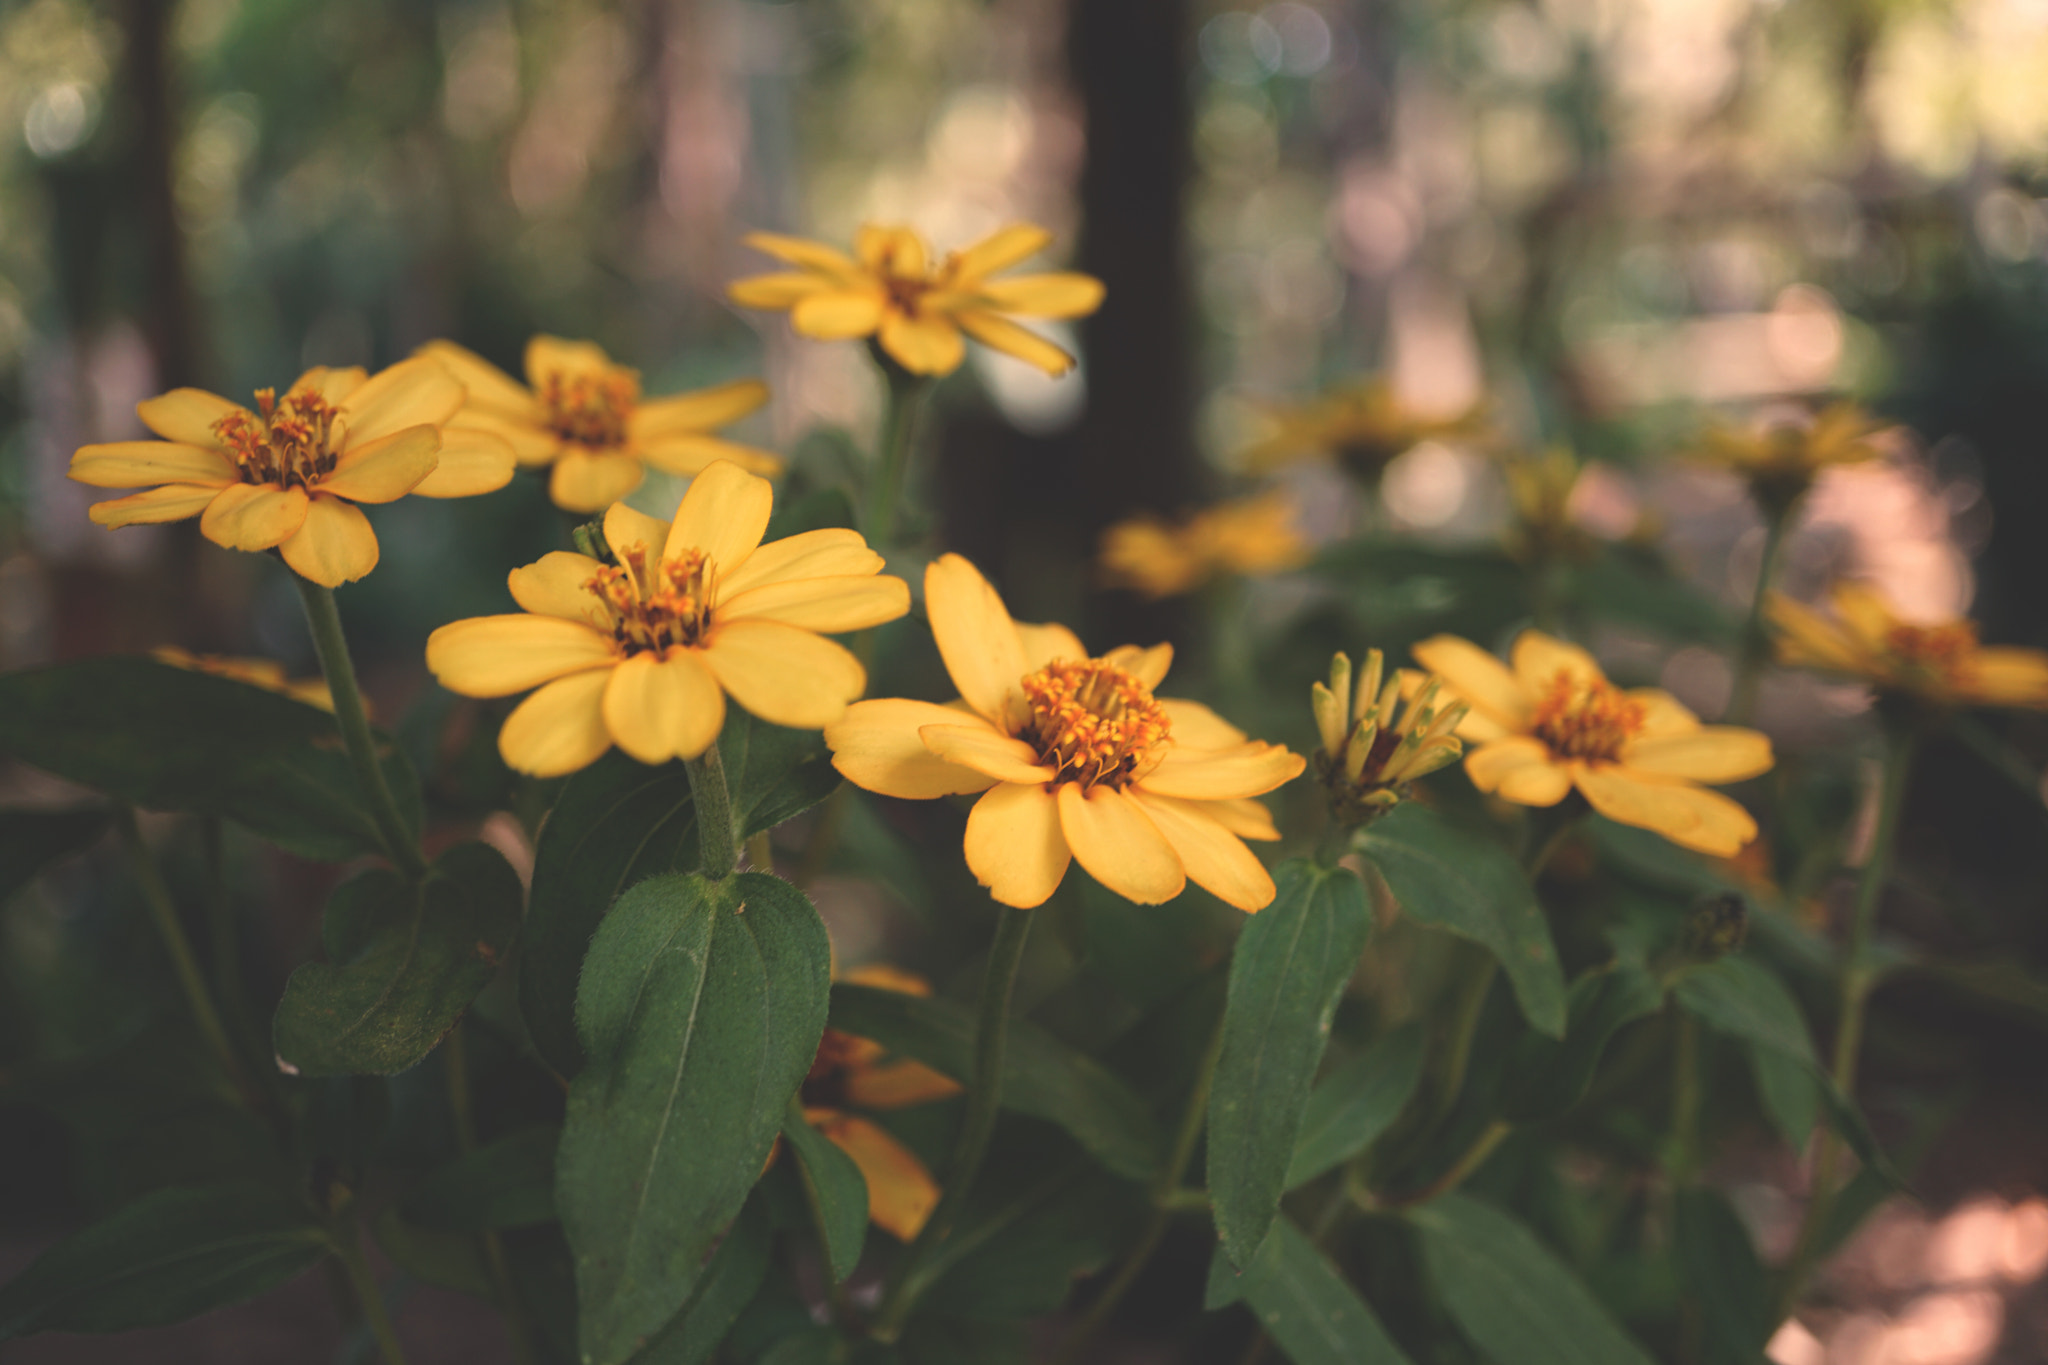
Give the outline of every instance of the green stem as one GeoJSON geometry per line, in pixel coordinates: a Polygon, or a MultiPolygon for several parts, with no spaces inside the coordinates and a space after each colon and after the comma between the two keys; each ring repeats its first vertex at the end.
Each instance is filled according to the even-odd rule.
{"type": "Polygon", "coordinates": [[[865,497],[863,523],[869,545],[884,553],[894,544],[898,514],[920,417],[933,384],[929,378],[909,373],[887,359],[877,357],[887,379],[888,398],[879,447],[865,497]]]}
{"type": "Polygon", "coordinates": [[[1698,1022],[1690,1013],[1677,1009],[1674,1000],[1671,1012],[1674,1024],[1674,1040],[1669,1171],[1674,1186],[1689,1184],[1696,1174],[1699,1147],[1698,1132],[1702,1096],[1699,1069],[1700,1036],[1698,1022]]]}
{"type": "Polygon", "coordinates": [[[1356,1205],[1367,1212],[1405,1209],[1423,1204],[1455,1189],[1477,1170],[1512,1131],[1512,1125],[1504,1120],[1494,1120],[1441,1175],[1419,1189],[1396,1198],[1377,1197],[1363,1186],[1347,1182],[1345,1190],[1356,1205]]]}
{"type": "Polygon", "coordinates": [[[769,831],[763,830],[751,836],[745,842],[745,850],[748,864],[751,870],[772,874],[774,870],[773,849],[769,831]]]}
{"type": "Polygon", "coordinates": [[[916,1239],[895,1266],[872,1332],[877,1341],[894,1342],[930,1279],[919,1273],[920,1263],[951,1234],[986,1153],[999,1111],[1011,998],[1032,923],[1032,911],[1005,906],[1001,910],[982,985],[975,1045],[975,1061],[964,1114],[938,1205],[916,1239]]]}
{"type": "Polygon", "coordinates": [[[405,1365],[405,1358],[384,1303],[381,1291],[361,1250],[359,1229],[351,1225],[342,1229],[334,1241],[335,1252],[345,1271],[364,1320],[387,1365],[405,1365]]]}
{"type": "MultiPolygon", "coordinates": [[[[532,1327],[512,1279],[502,1240],[494,1229],[478,1232],[478,1243],[501,1314],[505,1318],[515,1365],[535,1365],[541,1358],[533,1342],[532,1327]]],[[[458,1150],[463,1156],[474,1152],[479,1144],[466,1053],[466,1024],[460,1023],[448,1033],[441,1049],[450,1113],[458,1150]]]]}
{"type": "Polygon", "coordinates": [[[685,765],[691,786],[701,852],[701,873],[716,881],[732,874],[738,862],[739,845],[733,819],[730,796],[718,747],[715,742],[697,758],[686,761],[685,765]]]}
{"type": "Polygon", "coordinates": [[[1755,589],[1741,638],[1737,674],[1725,720],[1731,724],[1747,724],[1754,713],[1763,670],[1770,653],[1770,640],[1764,622],[1767,597],[1787,534],[1794,520],[1793,508],[1789,506],[1769,517],[1755,589]]]}
{"type": "Polygon", "coordinates": [[[1328,868],[1336,866],[1349,850],[1356,827],[1345,824],[1333,817],[1325,827],[1314,854],[1314,861],[1319,867],[1328,868]]]}
{"type": "Polygon", "coordinates": [[[333,699],[336,721],[389,857],[409,879],[418,882],[426,876],[427,864],[400,813],[377,756],[376,745],[365,710],[332,591],[294,574],[317,654],[333,699]]]}

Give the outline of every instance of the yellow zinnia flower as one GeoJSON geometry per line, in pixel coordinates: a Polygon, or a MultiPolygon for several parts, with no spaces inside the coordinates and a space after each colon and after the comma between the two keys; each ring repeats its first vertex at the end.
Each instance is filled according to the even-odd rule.
{"type": "Polygon", "coordinates": [[[1298,567],[1308,559],[1309,545],[1296,527],[1292,503],[1284,493],[1275,493],[1219,504],[1174,525],[1150,513],[1111,526],[1104,534],[1099,558],[1106,578],[1113,585],[1130,587],[1154,600],[1187,592],[1220,574],[1269,575],[1298,567]]]}
{"type": "Polygon", "coordinates": [[[1084,273],[1060,272],[993,280],[988,277],[1035,254],[1052,240],[1049,231],[1019,223],[999,230],[976,244],[933,261],[924,240],[909,227],[868,225],[857,232],[854,256],[820,243],[770,233],[749,233],[745,243],[798,269],[736,281],[727,288],[732,301],[744,307],[789,311],[794,330],[812,339],[835,340],[876,337],[884,351],[906,370],[921,375],[945,375],[957,368],[964,356],[963,330],[984,344],[1059,376],[1074,368],[1074,359],[1059,347],[1009,320],[1005,315],[1066,319],[1092,314],[1102,301],[1103,284],[1084,273]]]}
{"type": "Polygon", "coordinates": [[[1727,857],[1756,836],[1757,826],[1745,808],[1731,799],[1697,784],[1741,781],[1767,772],[1774,762],[1770,742],[1762,733],[1737,727],[1703,726],[1689,710],[1663,690],[1613,687],[1587,651],[1534,630],[1525,630],[1512,647],[1512,669],[1466,640],[1442,634],[1414,646],[1413,655],[1472,708],[1460,731],[1477,745],[1465,758],[1466,773],[1480,790],[1526,806],[1553,807],[1576,788],[1596,811],[1618,822],[1649,829],[1684,847],[1727,857]]]}
{"type": "Polygon", "coordinates": [[[1760,505],[1770,514],[1780,515],[1802,496],[1821,472],[1831,467],[1868,462],[1882,456],[1885,427],[1856,404],[1839,401],[1804,421],[1776,421],[1745,429],[1720,421],[1706,429],[1691,457],[1697,462],[1724,468],[1747,479],[1760,505]]]}
{"type": "Polygon", "coordinates": [[[785,464],[777,455],[709,434],[759,409],[770,396],[764,383],[746,380],[657,399],[642,399],[638,371],[614,364],[596,344],[538,335],[530,339],[525,354],[526,386],[467,349],[447,341],[429,342],[419,352],[445,364],[468,387],[468,402],[451,425],[488,431],[509,441],[522,467],[551,467],[549,493],[556,505],[574,513],[595,513],[628,495],[642,483],[646,464],[679,475],[695,475],[719,459],[766,478],[779,475],[785,464]]]}
{"type": "Polygon", "coordinates": [[[1778,633],[1778,659],[1786,665],[1848,675],[1871,684],[1878,692],[1938,707],[1982,705],[2048,709],[2048,654],[2031,649],[1980,645],[1975,623],[1964,618],[1922,625],[1900,619],[1874,587],[1844,580],[1831,588],[1832,619],[1775,591],[1767,600],[1767,618],[1778,633]]]}
{"type": "Polygon", "coordinates": [[[1358,479],[1374,482],[1391,460],[1424,440],[1474,434],[1479,430],[1481,412],[1477,408],[1455,417],[1431,417],[1418,414],[1404,406],[1387,380],[1373,379],[1330,391],[1303,404],[1268,408],[1270,434],[1241,453],[1243,467],[1258,472],[1306,458],[1332,459],[1358,479]]]}
{"type": "Polygon", "coordinates": [[[1377,649],[1369,651],[1353,692],[1351,660],[1341,652],[1333,657],[1329,683],[1312,683],[1311,701],[1321,744],[1312,762],[1319,781],[1324,785],[1332,815],[1345,825],[1365,823],[1392,808],[1405,795],[1408,784],[1456,761],[1464,750],[1456,732],[1469,713],[1469,704],[1442,696],[1442,680],[1405,670],[1384,677],[1384,655],[1377,649]]]}
{"type": "Polygon", "coordinates": [[[295,681],[289,679],[282,665],[267,659],[195,654],[175,646],[161,646],[151,651],[151,656],[158,661],[175,667],[226,678],[277,693],[329,712],[334,712],[331,690],[324,678],[312,678],[295,681]]]}
{"type": "Polygon", "coordinates": [[[138,416],[164,440],[115,442],[82,447],[72,458],[69,477],[95,487],[148,489],[91,507],[91,520],[109,527],[176,521],[199,514],[201,534],[223,547],[248,551],[278,550],[288,565],[306,579],[330,588],[363,577],[377,565],[380,550],[374,531],[355,503],[385,503],[413,493],[431,497],[464,497],[496,490],[511,479],[514,454],[504,441],[486,433],[445,428],[464,400],[463,385],[435,361],[414,358],[369,377],[361,367],[309,369],[279,400],[272,388],[256,391],[256,412],[197,389],[181,388],[138,404],[138,416]]]}
{"type": "Polygon", "coordinates": [[[946,706],[905,699],[862,701],[824,731],[837,771],[859,786],[886,795],[913,799],[982,792],[967,818],[966,863],[996,901],[1022,909],[1040,905],[1056,890],[1073,859],[1110,890],[1141,904],[1160,904],[1179,895],[1190,879],[1240,909],[1253,912],[1272,901],[1275,883],[1241,840],[1278,838],[1269,813],[1254,799],[1301,774],[1306,760],[1280,746],[1253,742],[1202,704],[1153,696],[1171,663],[1171,646],[1125,647],[1092,658],[1065,626],[1015,624],[997,593],[969,561],[949,553],[928,566],[924,585],[931,629],[961,700],[946,706]]]}
{"type": "Polygon", "coordinates": [[[723,724],[726,694],[763,721],[812,730],[837,719],[865,687],[865,670],[849,651],[823,635],[862,629],[905,615],[910,597],[902,579],[878,575],[884,561],[851,529],[821,529],[761,545],[773,501],[768,482],[721,461],[693,481],[670,524],[617,503],[604,516],[604,534],[617,563],[557,551],[509,574],[510,591],[527,613],[460,620],[437,629],[427,641],[426,662],[443,686],[465,696],[497,698],[539,687],[506,718],[499,747],[510,767],[539,776],[556,776],[588,766],[615,743],[643,764],[697,758],[715,741],[723,724]]]}

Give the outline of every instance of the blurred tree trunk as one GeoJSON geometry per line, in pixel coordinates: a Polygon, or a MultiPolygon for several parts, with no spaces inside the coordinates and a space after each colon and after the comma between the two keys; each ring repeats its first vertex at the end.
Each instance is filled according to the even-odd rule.
{"type": "Polygon", "coordinates": [[[170,39],[176,0],[124,0],[121,9],[128,94],[137,120],[132,155],[132,182],[145,278],[142,325],[156,364],[158,384],[163,389],[206,383],[208,362],[175,201],[175,159],[181,119],[173,81],[170,39]]]}

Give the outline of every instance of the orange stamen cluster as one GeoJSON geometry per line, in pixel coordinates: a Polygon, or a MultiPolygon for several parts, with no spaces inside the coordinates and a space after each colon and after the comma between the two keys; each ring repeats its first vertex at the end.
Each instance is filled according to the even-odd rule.
{"type": "Polygon", "coordinates": [[[214,422],[211,428],[225,446],[243,482],[310,489],[334,469],[338,458],[332,446],[337,408],[316,391],[292,391],[279,403],[274,389],[266,388],[255,392],[260,417],[238,408],[214,422]]]}
{"type": "Polygon", "coordinates": [[[538,392],[550,428],[568,442],[595,449],[616,448],[626,441],[628,420],[641,395],[637,372],[613,365],[602,370],[571,372],[556,370],[545,375],[538,392]]]}
{"type": "Polygon", "coordinates": [[[1560,669],[1536,706],[1532,719],[1532,733],[1546,744],[1557,757],[1610,763],[1618,761],[1627,742],[1640,731],[1648,715],[1645,707],[1605,681],[1596,679],[1581,685],[1568,670],[1560,669]]]}
{"type": "Polygon", "coordinates": [[[1962,680],[1979,645],[1975,624],[1968,621],[1958,621],[1936,626],[1920,626],[1902,623],[1894,624],[1887,634],[1886,647],[1907,672],[1950,683],[1962,680]]]}
{"type": "Polygon", "coordinates": [[[1100,658],[1080,662],[1056,661],[1022,679],[1021,685],[1032,712],[1021,737],[1037,748],[1039,763],[1056,768],[1059,781],[1078,781],[1086,788],[1103,783],[1119,788],[1150,771],[1163,758],[1170,741],[1170,718],[1145,684],[1133,674],[1100,658]]]}
{"type": "Polygon", "coordinates": [[[613,620],[612,632],[616,642],[625,653],[662,652],[676,646],[700,645],[710,623],[714,566],[700,551],[688,550],[676,559],[660,561],[649,567],[646,547],[632,544],[621,554],[623,564],[603,566],[584,586],[606,605],[613,620]]]}

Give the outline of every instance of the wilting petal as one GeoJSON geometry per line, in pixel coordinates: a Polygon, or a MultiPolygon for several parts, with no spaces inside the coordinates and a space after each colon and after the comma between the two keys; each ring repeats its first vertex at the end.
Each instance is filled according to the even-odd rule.
{"type": "Polygon", "coordinates": [[[856,786],[888,796],[909,799],[925,799],[984,791],[992,781],[978,772],[941,760],[926,748],[919,733],[924,726],[935,724],[958,725],[969,716],[954,708],[909,699],[880,699],[853,703],[839,720],[823,728],[835,769],[856,786]]]}
{"type": "Polygon", "coordinates": [[[1062,829],[1058,800],[1041,785],[1001,783],[987,791],[970,811],[964,839],[964,854],[968,867],[998,903],[1029,909],[1045,902],[1058,887],[1072,858],[1062,829]]]}
{"type": "Polygon", "coordinates": [[[1697,717],[1673,696],[1663,690],[1654,688],[1635,688],[1625,690],[1626,697],[1643,708],[1643,721],[1637,735],[1643,739],[1660,739],[1693,733],[1701,728],[1697,717]]]}
{"type": "Polygon", "coordinates": [[[829,635],[870,628],[906,615],[911,605],[908,584],[894,576],[858,575],[785,580],[756,588],[721,602],[717,613],[721,620],[756,619],[770,620],[829,635]]]}
{"type": "Polygon", "coordinates": [[[540,419],[540,407],[533,394],[504,371],[468,349],[447,340],[434,340],[416,349],[415,355],[441,363],[465,388],[467,409],[488,408],[508,416],[536,422],[540,419]]]}
{"type": "Polygon", "coordinates": [[[508,696],[574,672],[618,662],[611,638],[582,623],[550,616],[512,614],[459,620],[434,630],[426,645],[426,664],[445,688],[470,697],[508,696]]]}
{"type": "Polygon", "coordinates": [[[1029,670],[1021,638],[999,595],[971,562],[956,554],[944,554],[927,567],[925,578],[926,608],[933,636],[951,677],[967,704],[1001,729],[1005,726],[1012,698],[1021,698],[1021,680],[1029,670]]]}
{"type": "Polygon", "coordinates": [[[811,339],[831,341],[859,338],[873,334],[882,323],[885,307],[884,297],[877,288],[857,287],[813,294],[796,302],[790,310],[791,324],[798,333],[811,339]]]}
{"type": "Polygon", "coordinates": [[[846,708],[865,689],[865,670],[848,649],[819,635],[773,621],[751,619],[715,625],[703,653],[704,661],[727,691],[752,714],[771,723],[799,729],[819,729],[841,718],[846,708]]]}
{"type": "Polygon", "coordinates": [[[844,528],[826,528],[799,534],[761,545],[737,571],[720,574],[717,600],[728,601],[757,587],[799,579],[874,574],[884,567],[884,558],[868,547],[858,532],[844,528]]]}
{"type": "Polygon", "coordinates": [[[414,495],[443,499],[476,496],[498,490],[510,482],[517,468],[514,447],[500,436],[484,430],[451,425],[442,428],[438,462],[432,471],[411,490],[414,495]]]}
{"type": "Polygon", "coordinates": [[[1052,240],[1052,234],[1044,228],[1028,223],[1006,225],[956,254],[954,279],[963,286],[1027,259],[1041,250],[1052,240]]]}
{"type": "Polygon", "coordinates": [[[1117,647],[1104,656],[1107,661],[1130,672],[1149,688],[1155,688],[1162,683],[1170,669],[1173,656],[1172,644],[1163,643],[1148,648],[1129,645],[1117,647]]]}
{"type": "Polygon", "coordinates": [[[941,1191],[921,1161],[884,1129],[867,1119],[835,1111],[807,1110],[805,1116],[824,1136],[848,1155],[860,1171],[867,1186],[870,1222],[901,1241],[910,1242],[918,1235],[938,1203],[941,1191]]]}
{"type": "Polygon", "coordinates": [[[213,429],[215,423],[234,412],[248,412],[244,408],[221,397],[195,388],[180,388],[143,401],[137,405],[137,414],[147,427],[168,441],[205,447],[219,446],[220,438],[213,429]]]}
{"type": "Polygon", "coordinates": [[[278,546],[283,559],[298,575],[328,588],[363,578],[377,565],[380,549],[374,532],[364,514],[349,502],[317,492],[311,499],[300,529],[278,546]]]}
{"type": "Polygon", "coordinates": [[[434,470],[439,460],[440,432],[432,425],[415,425],[378,439],[352,445],[339,459],[334,469],[316,485],[319,492],[363,503],[388,503],[406,495],[434,470]]]}
{"type": "Polygon", "coordinates": [[[824,275],[804,272],[777,272],[734,281],[727,285],[727,297],[738,306],[760,309],[785,310],[813,294],[837,289],[842,286],[832,278],[824,275]]]}
{"type": "Polygon", "coordinates": [[[700,550],[712,561],[721,577],[739,570],[760,544],[772,511],[773,485],[729,462],[718,462],[705,469],[691,484],[680,503],[663,552],[665,559],[677,559],[686,549],[700,550]]]}
{"type": "Polygon", "coordinates": [[[1192,750],[1174,746],[1159,765],[1141,779],[1142,786],[1155,794],[1199,800],[1224,800],[1262,795],[1299,776],[1306,766],[1306,760],[1283,747],[1255,741],[1224,750],[1192,750]]]}
{"type": "Polygon", "coordinates": [[[1137,805],[1112,787],[1098,786],[1085,793],[1078,783],[1067,782],[1056,788],[1061,831],[1076,860],[1105,887],[1139,904],[1161,904],[1179,895],[1185,886],[1185,871],[1176,852],[1137,805]]]}
{"type": "Polygon", "coordinates": [[[1724,726],[1707,726],[1689,733],[1659,738],[1638,740],[1626,748],[1622,762],[1631,771],[1716,784],[1741,781],[1761,775],[1774,765],[1770,739],[1755,730],[1724,726]]]}
{"type": "Polygon", "coordinates": [[[1512,672],[1496,658],[1465,639],[1449,635],[1438,635],[1415,645],[1410,653],[1424,668],[1440,676],[1448,688],[1471,706],[1473,712],[1511,731],[1526,731],[1532,702],[1512,672]]]}
{"type": "Polygon", "coordinates": [[[112,529],[133,524],[150,524],[182,520],[202,513],[224,491],[219,487],[172,484],[92,505],[88,511],[89,520],[112,529]]]}
{"type": "Polygon", "coordinates": [[[1993,646],[1979,649],[1971,659],[1966,683],[1961,690],[1964,699],[1984,704],[2013,707],[2048,708],[2048,655],[2032,649],[1993,646]]]}
{"type": "Polygon", "coordinates": [[[342,401],[342,419],[346,424],[346,450],[374,442],[421,424],[439,427],[462,407],[466,391],[442,363],[425,357],[401,361],[366,380],[342,401]]]}
{"type": "Polygon", "coordinates": [[[553,464],[549,489],[551,501],[564,510],[587,514],[601,511],[625,497],[638,487],[644,475],[640,462],[630,456],[615,452],[594,452],[568,444],[553,464]]]}
{"type": "MultiPolygon", "coordinates": [[[[905,1059],[851,1070],[844,1077],[844,1092],[847,1102],[863,1109],[887,1110],[910,1107],[959,1094],[963,1088],[959,1083],[921,1063],[905,1059]]],[[[891,988],[871,980],[861,980],[856,972],[842,978],[850,983],[873,985],[886,989],[891,988]]]]}
{"type": "Polygon", "coordinates": [[[1187,878],[1239,910],[1253,913],[1271,903],[1276,893],[1275,883],[1261,862],[1240,840],[1209,814],[1206,805],[1150,795],[1135,786],[1128,794],[1172,848],[1183,865],[1187,878]]]}
{"type": "Polygon", "coordinates": [[[516,602],[528,612],[582,622],[604,631],[611,615],[589,586],[604,567],[598,560],[576,553],[556,550],[535,563],[511,570],[507,585],[516,602]]]}
{"type": "Polygon", "coordinates": [[[960,328],[988,347],[1029,364],[1053,377],[1061,377],[1075,369],[1076,359],[1060,346],[992,312],[969,309],[955,313],[952,317],[960,328]]]}
{"type": "Polygon", "coordinates": [[[960,717],[965,723],[934,724],[921,727],[919,734],[927,749],[942,760],[972,769],[1002,783],[1045,784],[1055,779],[1056,771],[1039,763],[1036,751],[1024,741],[1000,734],[976,718],[960,717]]]}
{"type": "Polygon", "coordinates": [[[640,402],[629,415],[628,432],[633,438],[684,433],[704,433],[729,424],[759,409],[769,400],[769,389],[760,380],[749,379],[732,382],[706,389],[640,402]]]}
{"type": "Polygon", "coordinates": [[[1568,675],[1576,688],[1605,681],[1604,673],[1590,654],[1580,647],[1533,629],[1523,631],[1517,638],[1511,650],[1511,667],[1525,695],[1541,696],[1551,688],[1560,673],[1568,675]]]}
{"type": "Polygon", "coordinates": [[[1553,759],[1548,746],[1530,736],[1511,736],[1487,743],[1466,755],[1466,774],[1481,791],[1493,792],[1517,804],[1548,807],[1562,800],[1571,788],[1571,770],[1553,759]]]}
{"type": "Polygon", "coordinates": [[[1756,836],[1757,826],[1743,806],[1719,793],[1678,781],[1638,775],[1623,767],[1578,764],[1574,774],[1575,783],[1597,812],[1617,822],[1649,829],[1684,847],[1717,856],[1731,856],[1756,836]]]}
{"type": "Polygon", "coordinates": [[[885,351],[907,370],[920,375],[945,375],[957,368],[964,356],[964,344],[959,330],[950,319],[942,317],[910,317],[891,310],[880,321],[879,340],[885,351]]]}
{"type": "Polygon", "coordinates": [[[273,484],[237,484],[221,489],[202,515],[201,532],[210,540],[226,548],[258,552],[278,545],[297,532],[306,519],[309,500],[300,488],[283,489],[273,484]]]}
{"type": "Polygon", "coordinates": [[[1022,644],[1028,669],[1035,671],[1056,660],[1078,662],[1087,660],[1090,656],[1075,634],[1065,626],[1056,623],[1032,624],[1018,622],[1015,626],[1022,644]]]}
{"type": "Polygon", "coordinates": [[[747,246],[789,264],[840,276],[852,277],[860,274],[859,267],[850,256],[836,248],[820,242],[767,232],[750,232],[742,239],[747,246]]]}
{"type": "Polygon", "coordinates": [[[611,367],[610,358],[602,348],[591,342],[571,340],[537,333],[529,341],[524,354],[524,367],[529,386],[537,392],[543,389],[550,374],[570,376],[600,372],[611,367]]]}
{"type": "Polygon", "coordinates": [[[1006,313],[1055,319],[1071,319],[1093,313],[1100,305],[1104,295],[1104,285],[1089,275],[1073,272],[1056,272],[985,281],[978,291],[990,307],[1006,313]]]}
{"type": "Polygon", "coordinates": [[[675,647],[664,657],[650,652],[632,655],[612,670],[601,702],[605,726],[618,746],[641,763],[660,764],[673,758],[696,759],[718,738],[725,714],[724,693],[697,651],[675,647]]]}
{"type": "Polygon", "coordinates": [[[238,472],[230,460],[214,448],[163,441],[129,441],[84,446],[73,455],[68,472],[70,479],[101,488],[140,488],[174,483],[218,488],[239,480],[238,472]]]}
{"type": "Polygon", "coordinates": [[[671,473],[693,476],[717,461],[728,461],[751,474],[766,478],[778,477],[786,466],[781,457],[765,450],[707,435],[678,434],[636,438],[630,450],[647,463],[671,473]]]}
{"type": "Polygon", "coordinates": [[[1185,699],[1159,698],[1158,702],[1168,715],[1171,725],[1171,735],[1176,749],[1200,750],[1233,748],[1249,741],[1246,733],[1225,720],[1206,705],[1185,699]]]}
{"type": "Polygon", "coordinates": [[[605,513],[603,527],[606,543],[623,564],[631,547],[638,546],[650,566],[660,560],[670,532],[670,523],[648,515],[622,503],[614,503],[605,513]]]}
{"type": "Polygon", "coordinates": [[[506,763],[515,770],[540,777],[562,776],[588,766],[612,747],[612,738],[604,719],[602,704],[612,669],[597,668],[566,676],[542,686],[510,713],[499,732],[499,749],[506,763]]]}
{"type": "Polygon", "coordinates": [[[1200,808],[1219,824],[1240,838],[1275,841],[1281,837],[1270,811],[1264,804],[1253,798],[1240,798],[1231,800],[1202,802],[1200,808]]]}

